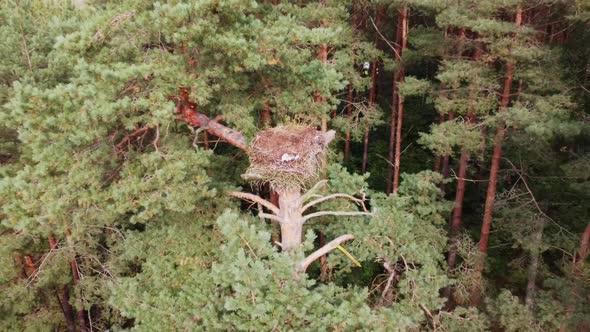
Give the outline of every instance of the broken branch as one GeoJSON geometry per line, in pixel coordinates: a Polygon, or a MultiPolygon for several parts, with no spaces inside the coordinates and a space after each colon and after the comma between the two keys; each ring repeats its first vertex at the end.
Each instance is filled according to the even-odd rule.
{"type": "Polygon", "coordinates": [[[354,239],[354,236],[351,234],[346,234],[338,237],[317,250],[304,259],[303,261],[299,263],[298,270],[300,273],[304,273],[310,264],[321,257],[325,255],[331,251],[337,248],[341,243],[354,239]]]}
{"type": "Polygon", "coordinates": [[[245,151],[249,149],[245,136],[240,132],[232,129],[221,124],[216,121],[211,119],[205,115],[197,112],[195,108],[190,105],[186,105],[183,107],[178,107],[178,111],[184,116],[184,120],[195,127],[206,127],[208,132],[245,151]]]}
{"type": "Polygon", "coordinates": [[[250,201],[256,203],[258,203],[265,207],[277,216],[279,213],[279,208],[270,202],[264,199],[259,196],[247,193],[239,192],[229,192],[228,195],[234,197],[250,201]]]}

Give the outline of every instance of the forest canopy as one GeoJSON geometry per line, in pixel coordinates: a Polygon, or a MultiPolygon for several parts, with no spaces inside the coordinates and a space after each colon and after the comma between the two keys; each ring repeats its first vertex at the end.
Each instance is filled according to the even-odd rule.
{"type": "Polygon", "coordinates": [[[4,0],[0,7],[0,331],[426,331],[590,331],[590,222],[590,4],[583,0],[374,0],[198,0],[194,1],[4,0]]]}

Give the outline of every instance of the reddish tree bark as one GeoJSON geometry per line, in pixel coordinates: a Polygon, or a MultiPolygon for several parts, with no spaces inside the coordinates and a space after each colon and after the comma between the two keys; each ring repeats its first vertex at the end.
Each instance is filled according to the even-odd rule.
{"type": "MultiPolygon", "coordinates": [[[[488,247],[489,235],[491,224],[496,191],[498,174],[502,152],[502,144],[505,134],[505,124],[501,121],[499,121],[494,141],[494,147],[491,167],[485,205],[479,245],[480,256],[476,265],[477,274],[481,276],[483,270],[488,247]]],[[[514,71],[514,64],[509,61],[506,65],[506,72],[504,82],[504,86],[500,106],[498,111],[501,112],[508,107],[510,100],[510,94],[512,87],[514,71]]],[[[471,303],[474,307],[480,304],[481,298],[481,294],[479,289],[473,289],[471,303]]],[[[522,19],[522,10],[520,6],[517,9],[515,20],[515,25],[520,26],[522,19]]]]}
{"type": "MultiPolygon", "coordinates": [[[[370,125],[368,121],[369,120],[365,120],[365,126],[364,139],[363,152],[362,167],[361,172],[362,174],[366,173],[368,161],[369,136],[370,130],[370,125]]],[[[376,76],[377,70],[378,60],[374,60],[372,64],[371,73],[371,86],[369,92],[369,108],[375,104],[376,98],[376,76]]],[[[379,27],[383,10],[380,6],[377,10],[376,25],[377,29],[379,27]]],[[[377,30],[375,33],[375,48],[379,48],[379,36],[377,30]]]]}
{"type": "Polygon", "coordinates": [[[16,253],[14,258],[14,262],[19,271],[18,278],[20,279],[24,279],[27,277],[22,259],[18,253],[16,253]]]}
{"type": "MultiPolygon", "coordinates": [[[[347,106],[347,111],[348,125],[346,129],[345,140],[344,161],[346,162],[349,160],[350,152],[351,135],[350,130],[352,112],[353,104],[353,95],[354,91],[352,83],[349,83],[348,91],[347,106]]],[[[353,0],[352,3],[353,35],[356,31],[356,29],[358,24],[357,19],[357,5],[356,0],[353,0]]],[[[354,68],[355,61],[354,49],[351,53],[351,62],[354,68]]]]}
{"type": "MultiPolygon", "coordinates": [[[[392,192],[393,188],[394,168],[395,154],[396,121],[397,117],[398,84],[400,80],[400,74],[403,69],[394,71],[392,90],[392,104],[391,109],[390,132],[389,144],[388,167],[388,173],[386,194],[390,194],[392,192]]],[[[398,14],[396,32],[396,40],[394,56],[397,62],[401,62],[402,44],[402,23],[404,22],[403,15],[404,17],[403,10],[399,10],[398,14]]]]}
{"type": "Polygon", "coordinates": [[[223,125],[214,120],[211,119],[205,115],[197,112],[194,104],[187,104],[183,102],[179,102],[177,109],[177,111],[183,115],[183,119],[190,124],[197,127],[207,128],[208,132],[243,150],[247,151],[249,149],[244,135],[237,131],[223,125]]]}
{"type": "MultiPolygon", "coordinates": [[[[398,94],[397,97],[397,121],[396,126],[395,149],[394,171],[393,184],[393,193],[397,194],[399,186],[400,163],[401,155],[401,139],[403,120],[403,116],[404,98],[398,94]]],[[[404,3],[404,7],[400,10],[401,20],[400,26],[401,30],[401,48],[400,52],[403,52],[407,45],[408,17],[408,7],[404,3]]],[[[398,82],[403,82],[405,77],[405,70],[403,66],[399,73],[399,78],[398,82]]]]}
{"type": "Polygon", "coordinates": [[[36,268],[34,262],[31,255],[25,255],[25,269],[30,278],[31,278],[34,276],[36,268]]]}
{"type": "MultiPolygon", "coordinates": [[[[466,184],[467,164],[470,157],[470,153],[467,150],[463,149],[460,156],[455,202],[451,226],[451,231],[449,240],[450,244],[448,259],[448,268],[450,272],[455,268],[456,260],[457,238],[459,233],[462,221],[463,204],[466,184]]],[[[468,114],[468,122],[470,125],[473,121],[473,114],[468,114]]]]}
{"type": "MultiPolygon", "coordinates": [[[[590,242],[590,223],[588,223],[583,233],[581,238],[580,245],[577,255],[574,256],[573,273],[574,278],[581,272],[584,262],[588,255],[589,248],[590,242]]],[[[573,313],[574,309],[574,303],[569,303],[566,308],[563,321],[560,327],[560,332],[564,332],[567,331],[567,322],[573,313]]],[[[572,299],[577,296],[577,286],[572,287],[572,299]]]]}

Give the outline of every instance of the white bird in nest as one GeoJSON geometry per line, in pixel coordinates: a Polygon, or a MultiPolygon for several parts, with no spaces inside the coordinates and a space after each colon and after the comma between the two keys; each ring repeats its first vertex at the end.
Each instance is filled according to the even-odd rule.
{"type": "Polygon", "coordinates": [[[288,153],[284,153],[281,157],[281,162],[289,162],[294,160],[298,160],[301,158],[299,154],[292,155],[288,153]]]}

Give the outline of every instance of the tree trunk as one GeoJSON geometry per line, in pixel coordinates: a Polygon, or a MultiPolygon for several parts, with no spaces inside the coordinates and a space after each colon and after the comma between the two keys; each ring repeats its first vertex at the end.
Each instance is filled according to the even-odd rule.
{"type": "MultiPolygon", "coordinates": [[[[435,159],[434,170],[436,172],[440,172],[441,168],[441,165],[443,157],[439,155],[435,155],[435,159]]],[[[445,121],[445,117],[444,114],[440,114],[439,117],[439,125],[443,123],[445,121]]]]}
{"type": "MultiPolygon", "coordinates": [[[[505,124],[501,121],[499,121],[494,141],[494,148],[485,205],[479,245],[480,254],[476,266],[477,275],[481,276],[484,268],[485,258],[487,252],[490,228],[491,227],[493,207],[495,198],[498,174],[502,152],[502,144],[505,133],[505,124]]],[[[510,94],[512,87],[514,68],[513,63],[506,63],[506,73],[500,106],[498,111],[501,112],[508,107],[510,100],[510,94]]],[[[481,298],[480,289],[473,289],[471,303],[474,306],[479,305],[481,298]]],[[[522,10],[520,5],[517,10],[515,21],[515,26],[520,26],[522,18],[522,10]]]]}
{"type": "MultiPolygon", "coordinates": [[[[467,164],[470,157],[470,153],[467,150],[463,149],[460,156],[455,203],[453,213],[451,228],[450,239],[449,238],[450,245],[448,259],[448,270],[450,271],[454,270],[456,262],[457,239],[461,226],[462,220],[463,204],[466,186],[467,164]]],[[[471,113],[468,117],[468,121],[471,125],[473,121],[473,116],[471,113]]]]}
{"type": "Polygon", "coordinates": [[[532,249],[530,252],[530,260],[528,268],[527,281],[526,293],[525,300],[525,304],[532,310],[534,305],[534,300],[536,289],[536,282],[538,271],[541,249],[543,232],[545,224],[545,220],[543,218],[539,218],[535,224],[535,229],[531,239],[532,243],[532,249]]]}
{"type": "MultiPolygon", "coordinates": [[[[352,83],[349,83],[348,92],[347,117],[348,121],[348,125],[346,129],[345,141],[344,162],[348,162],[350,155],[350,151],[351,135],[350,130],[353,102],[354,101],[353,96],[354,91],[352,83]]],[[[356,0],[352,1],[353,34],[355,33],[358,25],[357,18],[357,5],[356,0]]],[[[355,55],[354,50],[351,53],[351,63],[354,69],[355,61],[355,55]]]]}
{"type": "MultiPolygon", "coordinates": [[[[397,194],[399,186],[400,160],[401,156],[401,145],[403,117],[404,98],[398,94],[397,99],[397,120],[396,127],[395,150],[394,172],[393,183],[393,193],[397,194]]],[[[408,9],[405,3],[400,12],[401,17],[400,29],[401,27],[401,52],[406,48],[407,42],[408,20],[408,9]]],[[[399,75],[399,82],[403,82],[405,77],[405,69],[401,68],[399,75]]]]}
{"type": "MultiPolygon", "coordinates": [[[[375,104],[376,98],[376,77],[378,62],[376,59],[372,64],[371,73],[371,85],[369,93],[369,110],[375,104]]],[[[362,168],[361,173],[365,174],[367,169],[368,159],[369,138],[370,128],[370,124],[366,119],[365,123],[365,127],[364,140],[363,151],[362,168]]],[[[378,30],[380,24],[382,13],[382,8],[378,6],[376,17],[376,26],[378,30]]],[[[375,33],[375,48],[379,48],[379,36],[377,30],[375,33]]]]}
{"type": "MultiPolygon", "coordinates": [[[[389,144],[388,167],[387,189],[386,192],[389,195],[393,190],[394,167],[395,153],[396,122],[397,116],[398,84],[400,80],[401,69],[394,71],[392,90],[392,104],[391,109],[390,132],[389,144]]],[[[403,9],[398,12],[396,35],[395,53],[394,55],[395,59],[398,63],[401,61],[402,45],[402,33],[404,29],[401,24],[404,22],[404,11],[403,9]]]]}
{"type": "Polygon", "coordinates": [[[298,203],[301,196],[299,189],[286,189],[284,190],[278,191],[280,210],[278,215],[283,221],[281,224],[281,246],[284,251],[288,251],[294,249],[299,248],[302,242],[302,232],[304,220],[303,221],[302,212],[298,203]]]}
{"type": "MultiPolygon", "coordinates": [[[[444,180],[448,179],[449,173],[449,166],[450,156],[445,154],[442,158],[442,175],[444,180]]],[[[440,188],[443,194],[443,196],[446,192],[446,185],[445,183],[441,183],[440,188]]],[[[454,119],[454,112],[450,111],[448,115],[448,121],[453,121],[454,119]]]]}
{"type": "MultiPolygon", "coordinates": [[[[578,274],[582,271],[583,265],[585,260],[588,255],[590,240],[590,223],[588,223],[582,236],[579,249],[577,255],[574,255],[573,273],[572,278],[575,279],[578,274]]],[[[574,303],[570,302],[567,306],[565,311],[564,318],[559,331],[563,332],[567,331],[567,323],[573,313],[574,309],[574,303]]],[[[575,299],[578,295],[577,294],[577,288],[574,279],[574,285],[572,288],[572,293],[570,299],[571,300],[575,299]]]]}

